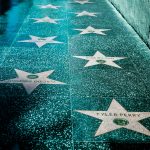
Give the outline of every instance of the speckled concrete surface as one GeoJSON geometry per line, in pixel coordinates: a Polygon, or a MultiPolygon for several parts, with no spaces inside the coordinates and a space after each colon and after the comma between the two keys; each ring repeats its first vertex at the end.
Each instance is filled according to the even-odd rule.
{"type": "MultiPolygon", "coordinates": [[[[4,32],[0,36],[0,111],[0,150],[99,150],[142,149],[148,150],[150,142],[150,92],[149,88],[150,74],[149,68],[150,60],[150,52],[148,48],[134,31],[107,0],[44,0],[34,0],[31,8],[23,14],[23,18],[18,17],[16,24],[12,27],[9,21],[11,14],[1,17],[2,22],[0,26],[4,32]]],[[[15,8],[24,8],[26,4],[22,3],[15,8]]]]}

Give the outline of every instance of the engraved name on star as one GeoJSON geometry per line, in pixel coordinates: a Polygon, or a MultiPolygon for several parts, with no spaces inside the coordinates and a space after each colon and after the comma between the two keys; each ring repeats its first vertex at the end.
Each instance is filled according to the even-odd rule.
{"type": "Polygon", "coordinates": [[[33,23],[47,23],[54,24],[58,24],[57,21],[61,19],[54,19],[50,18],[47,16],[43,18],[30,18],[36,21],[33,23]]]}
{"type": "Polygon", "coordinates": [[[107,57],[98,51],[93,55],[95,56],[73,56],[73,57],[81,59],[88,60],[88,63],[83,67],[89,67],[91,66],[103,64],[106,65],[118,68],[122,68],[113,61],[115,61],[124,59],[127,57],[107,57]]]}
{"type": "Polygon", "coordinates": [[[85,4],[89,4],[94,2],[90,2],[89,0],[75,0],[74,3],[78,3],[82,5],[85,4]]]}
{"type": "Polygon", "coordinates": [[[31,35],[30,36],[31,39],[29,40],[18,41],[18,42],[33,43],[34,43],[40,48],[45,45],[48,44],[56,44],[54,43],[58,44],[62,44],[63,42],[56,41],[53,39],[57,38],[57,36],[47,37],[39,37],[31,35]]]}
{"type": "Polygon", "coordinates": [[[139,121],[150,117],[150,112],[129,112],[124,108],[114,99],[113,99],[107,111],[91,111],[81,110],[77,110],[77,112],[90,116],[96,118],[100,120],[102,120],[102,122],[95,134],[95,136],[99,136],[107,133],[118,129],[123,128],[144,134],[148,136],[150,136],[150,131],[142,125],[139,121]]]}
{"type": "Polygon", "coordinates": [[[85,29],[75,29],[73,30],[81,31],[80,35],[81,33],[81,35],[88,34],[94,34],[103,35],[107,35],[103,32],[108,31],[112,29],[96,29],[91,26],[89,26],[85,29]]]}
{"type": "Polygon", "coordinates": [[[54,71],[54,70],[47,71],[39,73],[34,74],[20,70],[16,69],[15,70],[18,77],[17,78],[1,81],[0,82],[1,83],[8,83],[10,84],[15,83],[19,84],[17,83],[22,83],[27,93],[30,94],[41,84],[65,84],[65,83],[53,80],[48,78],[54,71]]]}
{"type": "Polygon", "coordinates": [[[78,17],[84,16],[97,17],[96,14],[98,13],[93,12],[81,11],[83,12],[75,13],[77,16],[78,17]]]}
{"type": "Polygon", "coordinates": [[[57,6],[50,4],[46,5],[37,5],[42,9],[58,9],[62,6],[57,6]]]}

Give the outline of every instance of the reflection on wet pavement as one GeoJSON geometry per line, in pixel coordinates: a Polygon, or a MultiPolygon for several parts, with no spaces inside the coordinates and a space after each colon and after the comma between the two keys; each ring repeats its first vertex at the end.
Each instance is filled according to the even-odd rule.
{"type": "Polygon", "coordinates": [[[6,46],[10,46],[17,33],[29,11],[32,5],[32,1],[28,0],[12,1],[14,0],[6,0],[8,1],[3,2],[5,1],[0,2],[2,3],[0,10],[1,10],[0,21],[0,45],[6,46]]]}

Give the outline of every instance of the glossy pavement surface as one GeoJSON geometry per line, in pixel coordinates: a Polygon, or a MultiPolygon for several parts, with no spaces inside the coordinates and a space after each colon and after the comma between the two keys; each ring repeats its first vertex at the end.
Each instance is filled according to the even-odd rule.
{"type": "Polygon", "coordinates": [[[150,1],[148,0],[127,0],[123,1],[117,0],[108,0],[110,1],[115,5],[128,21],[129,24],[131,24],[144,40],[150,48],[150,17],[150,1]],[[126,10],[128,9],[129,11],[126,10]]]}
{"type": "Polygon", "coordinates": [[[1,17],[1,25],[3,33],[0,36],[0,58],[0,119],[0,149],[9,150],[9,149],[22,150],[83,150],[96,150],[131,149],[148,149],[150,140],[150,83],[150,73],[149,69],[150,61],[150,51],[138,36],[126,22],[120,16],[107,0],[91,0],[90,3],[81,4],[75,1],[57,0],[34,0],[31,8],[23,3],[15,8],[21,7],[21,12],[16,11],[9,13],[11,16],[7,18],[1,17]],[[84,13],[76,14],[85,11],[89,11],[88,15],[84,13]],[[12,17],[20,14],[23,17],[12,17]],[[44,16],[50,18],[43,21],[44,16]],[[19,18],[16,24],[14,18],[19,18]],[[105,31],[99,29],[110,29],[105,31]],[[83,32],[90,34],[79,34],[83,32]],[[88,27],[89,30],[84,30],[88,27]],[[45,5],[52,4],[48,6],[45,5]]]}

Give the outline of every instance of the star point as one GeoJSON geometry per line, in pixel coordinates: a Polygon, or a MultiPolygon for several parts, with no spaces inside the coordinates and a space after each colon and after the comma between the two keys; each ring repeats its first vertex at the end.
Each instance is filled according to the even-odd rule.
{"type": "Polygon", "coordinates": [[[95,134],[95,136],[99,136],[113,131],[118,129],[123,128],[133,131],[150,136],[150,131],[142,125],[139,121],[150,117],[150,112],[130,112],[126,111],[126,109],[121,105],[114,99],[113,99],[107,111],[90,111],[80,110],[76,110],[76,112],[92,117],[103,121],[101,123],[95,134]]]}
{"type": "Polygon", "coordinates": [[[88,67],[102,64],[114,67],[121,69],[122,68],[113,61],[115,61],[124,59],[127,57],[107,57],[98,51],[97,51],[94,56],[73,56],[73,57],[81,59],[88,60],[88,63],[83,67],[88,67]]]}
{"type": "Polygon", "coordinates": [[[36,21],[33,23],[46,23],[55,24],[59,24],[56,22],[60,19],[54,19],[50,18],[47,16],[43,18],[30,18],[36,21]]]}
{"type": "Polygon", "coordinates": [[[85,29],[75,29],[73,30],[81,31],[80,35],[81,33],[81,35],[88,34],[94,34],[103,35],[107,35],[103,32],[108,31],[112,29],[96,29],[91,26],[89,26],[85,29]]]}
{"type": "Polygon", "coordinates": [[[75,13],[77,16],[78,17],[84,16],[97,17],[96,14],[98,13],[93,12],[81,11],[83,12],[75,13]]]}
{"type": "Polygon", "coordinates": [[[78,3],[82,5],[85,4],[89,4],[94,3],[89,1],[90,0],[75,0],[74,3],[78,3]]]}
{"type": "Polygon", "coordinates": [[[37,5],[42,9],[58,9],[62,6],[57,6],[50,4],[46,5],[37,5]]]}
{"type": "Polygon", "coordinates": [[[65,83],[58,81],[47,78],[54,72],[54,70],[44,71],[46,72],[37,73],[35,74],[24,71],[23,70],[15,69],[15,71],[18,77],[17,78],[1,81],[0,82],[1,83],[14,83],[19,84],[17,83],[22,83],[27,93],[30,94],[41,84],[63,84],[61,85],[65,84],[65,83]]]}
{"type": "Polygon", "coordinates": [[[18,41],[18,42],[33,43],[34,43],[40,48],[45,45],[48,44],[63,44],[63,42],[56,41],[53,39],[57,38],[57,36],[47,37],[39,37],[31,35],[28,36],[32,39],[28,40],[18,41]]]}

